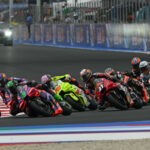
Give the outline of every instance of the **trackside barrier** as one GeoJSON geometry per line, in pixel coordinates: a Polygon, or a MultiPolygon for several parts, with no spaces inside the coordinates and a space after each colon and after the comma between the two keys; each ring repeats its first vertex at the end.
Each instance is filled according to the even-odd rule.
{"type": "Polygon", "coordinates": [[[14,43],[17,44],[38,44],[42,45],[61,46],[82,47],[88,48],[103,49],[114,49],[114,50],[118,49],[142,51],[149,51],[150,49],[150,28],[149,30],[150,25],[148,24],[53,24],[55,25],[47,24],[35,24],[31,26],[31,36],[29,37],[27,26],[23,24],[16,27],[14,27],[14,43]]]}

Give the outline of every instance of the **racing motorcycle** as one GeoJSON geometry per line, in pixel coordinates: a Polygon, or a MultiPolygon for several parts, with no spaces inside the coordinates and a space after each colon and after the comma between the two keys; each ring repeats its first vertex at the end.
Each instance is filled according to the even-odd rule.
{"type": "Polygon", "coordinates": [[[84,94],[84,91],[79,88],[78,87],[67,82],[63,82],[59,80],[58,80],[54,87],[55,87],[55,91],[57,95],[61,96],[72,108],[77,110],[79,111],[83,111],[87,108],[91,109],[89,110],[93,110],[97,109],[97,104],[96,100],[91,97],[84,94]]]}
{"type": "Polygon", "coordinates": [[[143,102],[142,89],[143,85],[141,84],[144,84],[136,79],[125,77],[124,79],[126,80],[124,81],[126,85],[126,88],[127,86],[129,92],[130,92],[131,99],[133,100],[133,104],[132,107],[138,109],[142,108],[143,106],[143,102]]]}
{"type": "Polygon", "coordinates": [[[110,80],[108,80],[104,78],[99,78],[101,79],[95,79],[95,81],[94,81],[96,86],[95,87],[95,95],[97,99],[101,106],[102,105],[107,103],[107,106],[112,106],[118,109],[123,110],[127,110],[129,108],[131,101],[131,100],[128,94],[127,88],[119,83],[114,82],[110,80]]]}
{"type": "Polygon", "coordinates": [[[22,86],[18,86],[18,90],[20,91],[22,100],[21,101],[19,105],[20,109],[26,113],[29,117],[36,117],[40,115],[43,116],[50,117],[50,114],[52,114],[53,110],[51,106],[48,102],[43,100],[43,99],[40,98],[39,94],[35,88],[34,87],[30,87],[26,85],[22,86]]]}
{"type": "Polygon", "coordinates": [[[145,105],[145,100],[142,99],[145,97],[145,93],[143,92],[143,88],[145,88],[145,87],[142,81],[139,80],[133,77],[131,73],[131,75],[127,73],[122,73],[124,82],[126,85],[130,93],[131,97],[134,102],[134,103],[133,107],[137,109],[142,108],[143,106],[144,103],[145,105]]]}

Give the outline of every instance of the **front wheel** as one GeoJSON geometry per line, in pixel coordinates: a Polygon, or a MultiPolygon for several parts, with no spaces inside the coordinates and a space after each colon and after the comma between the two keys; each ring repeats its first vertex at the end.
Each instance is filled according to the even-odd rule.
{"type": "Polygon", "coordinates": [[[30,108],[36,112],[38,114],[43,116],[50,117],[52,113],[52,111],[50,107],[50,105],[46,104],[40,99],[36,99],[38,98],[31,100],[29,100],[29,108],[30,108]]]}
{"type": "Polygon", "coordinates": [[[79,103],[79,101],[77,101],[73,100],[70,96],[66,96],[65,100],[71,105],[73,109],[75,109],[79,111],[85,111],[85,106],[84,108],[83,104],[79,103]]]}
{"type": "MultiPolygon", "coordinates": [[[[126,100],[125,100],[121,95],[122,99],[118,98],[118,95],[113,94],[115,93],[109,93],[111,94],[107,95],[107,99],[110,103],[111,104],[116,108],[122,110],[127,110],[128,108],[126,100]]],[[[117,94],[119,94],[118,92],[117,94]]]]}

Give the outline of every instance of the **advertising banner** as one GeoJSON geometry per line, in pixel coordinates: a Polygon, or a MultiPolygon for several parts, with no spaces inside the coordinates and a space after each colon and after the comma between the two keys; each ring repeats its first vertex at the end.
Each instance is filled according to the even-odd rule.
{"type": "Polygon", "coordinates": [[[58,44],[63,45],[70,45],[71,44],[70,31],[70,25],[69,24],[67,25],[60,24],[62,25],[56,25],[56,36],[55,34],[56,38],[55,36],[56,42],[56,44],[60,45],[58,44]]]}
{"type": "Polygon", "coordinates": [[[125,48],[124,41],[123,29],[123,25],[119,24],[109,24],[105,27],[107,27],[107,37],[108,43],[107,47],[112,48],[125,48]]]}
{"type": "Polygon", "coordinates": [[[90,32],[90,25],[88,24],[86,25],[74,25],[73,34],[74,39],[73,40],[73,44],[76,46],[84,46],[88,47],[91,46],[91,42],[90,39],[91,41],[90,32]]]}
{"type": "Polygon", "coordinates": [[[150,25],[149,24],[145,24],[144,29],[145,27],[145,36],[146,34],[145,39],[146,47],[149,52],[150,50],[150,25]]]}
{"type": "Polygon", "coordinates": [[[145,27],[144,28],[143,24],[126,24],[128,25],[124,25],[124,35],[126,40],[127,46],[127,48],[131,49],[142,50],[140,49],[145,49],[144,46],[144,41],[146,36],[145,27]]]}
{"type": "Polygon", "coordinates": [[[99,48],[126,49],[141,50],[146,51],[147,49],[150,50],[150,29],[149,31],[150,25],[148,24],[95,24],[54,24],[56,25],[46,24],[43,25],[39,24],[34,24],[31,28],[31,36],[29,40],[28,29],[26,25],[21,25],[17,27],[14,27],[14,42],[25,43],[45,44],[62,45],[78,47],[87,47],[91,48],[92,47],[99,48]]]}
{"type": "Polygon", "coordinates": [[[42,34],[41,25],[39,24],[35,24],[34,27],[34,37],[33,38],[35,43],[41,43],[42,39],[42,34]]]}
{"type": "Polygon", "coordinates": [[[93,33],[94,31],[93,35],[94,45],[96,47],[106,47],[106,25],[96,24],[98,25],[93,25],[94,27],[93,33]]]}
{"type": "Polygon", "coordinates": [[[21,28],[21,38],[22,42],[28,42],[29,40],[28,29],[26,25],[22,25],[21,28]]]}
{"type": "Polygon", "coordinates": [[[19,34],[20,28],[22,26],[14,26],[13,31],[13,38],[14,42],[19,42],[20,40],[20,32],[19,34]]]}
{"type": "Polygon", "coordinates": [[[43,34],[43,42],[46,44],[53,44],[53,26],[51,25],[44,25],[43,31],[44,29],[43,34]]]}

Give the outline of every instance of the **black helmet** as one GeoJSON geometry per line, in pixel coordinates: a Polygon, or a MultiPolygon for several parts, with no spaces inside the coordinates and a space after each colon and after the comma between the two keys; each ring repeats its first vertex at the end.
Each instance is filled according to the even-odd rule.
{"type": "Polygon", "coordinates": [[[89,69],[82,69],[80,73],[80,77],[83,82],[88,82],[92,75],[92,71],[89,69]]]}
{"type": "Polygon", "coordinates": [[[147,61],[144,61],[140,62],[140,63],[139,67],[142,73],[147,72],[145,71],[149,71],[149,63],[147,61]]]}

